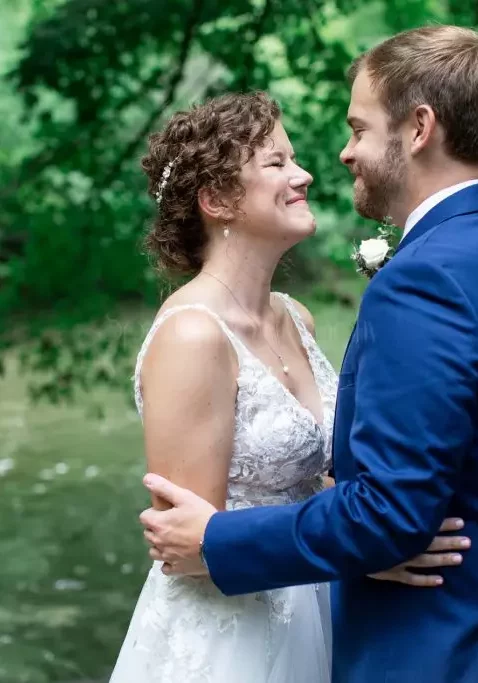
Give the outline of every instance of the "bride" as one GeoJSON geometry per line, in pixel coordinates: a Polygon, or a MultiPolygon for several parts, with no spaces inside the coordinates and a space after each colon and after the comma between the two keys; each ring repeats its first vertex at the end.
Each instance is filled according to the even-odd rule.
{"type": "MultiPolygon", "coordinates": [[[[336,373],[315,343],[313,316],[300,304],[284,294],[271,293],[271,279],[283,253],[315,232],[315,221],[307,202],[307,190],[313,178],[297,164],[276,103],[262,93],[227,95],[173,116],[162,133],[153,135],[142,165],[149,178],[149,191],[157,203],[158,215],[147,241],[160,266],[194,277],[165,301],[138,355],[135,382],[136,403],[143,420],[148,471],[158,472],[207,499],[218,509],[297,502],[320,490],[329,467],[336,386],[336,373]]],[[[209,579],[173,577],[155,561],[142,591],[110,683],[329,683],[331,633],[328,586],[302,586],[226,599],[209,579]]],[[[400,569],[380,578],[408,580],[407,571],[400,569]]],[[[162,508],[162,500],[154,499],[153,507],[162,508]]]]}

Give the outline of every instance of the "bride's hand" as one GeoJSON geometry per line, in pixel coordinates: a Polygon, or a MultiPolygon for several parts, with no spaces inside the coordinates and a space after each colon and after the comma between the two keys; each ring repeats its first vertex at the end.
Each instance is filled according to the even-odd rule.
{"type": "MultiPolygon", "coordinates": [[[[469,538],[461,536],[446,536],[436,536],[429,547],[427,552],[416,557],[389,570],[370,575],[371,578],[388,581],[392,581],[419,587],[436,587],[443,584],[443,578],[436,574],[427,575],[412,572],[413,568],[428,569],[436,567],[457,566],[461,564],[463,558],[460,552],[452,552],[466,550],[472,545],[469,538]]],[[[440,527],[440,532],[447,532],[456,531],[464,527],[463,519],[447,518],[440,527]]]]}

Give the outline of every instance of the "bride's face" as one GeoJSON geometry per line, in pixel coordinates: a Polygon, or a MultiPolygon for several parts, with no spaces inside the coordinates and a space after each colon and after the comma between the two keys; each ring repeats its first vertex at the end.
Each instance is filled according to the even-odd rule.
{"type": "Polygon", "coordinates": [[[315,232],[315,220],[307,202],[307,190],[312,180],[312,176],[296,164],[293,148],[281,123],[277,122],[271,134],[266,140],[264,146],[257,148],[253,156],[242,168],[240,179],[246,194],[239,204],[240,212],[237,229],[257,238],[276,243],[287,249],[315,232]]]}

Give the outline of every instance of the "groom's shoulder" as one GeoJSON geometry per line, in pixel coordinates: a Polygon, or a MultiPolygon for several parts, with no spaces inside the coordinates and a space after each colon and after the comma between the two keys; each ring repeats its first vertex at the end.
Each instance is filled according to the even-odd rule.
{"type": "MultiPolygon", "coordinates": [[[[428,264],[452,278],[463,288],[467,290],[471,287],[476,291],[478,287],[478,269],[476,265],[476,257],[478,253],[478,213],[472,213],[451,218],[434,227],[410,245],[410,250],[405,249],[396,256],[402,255],[403,263],[405,267],[409,260],[418,264],[428,264]]],[[[400,266],[397,259],[396,266],[400,266]]]]}

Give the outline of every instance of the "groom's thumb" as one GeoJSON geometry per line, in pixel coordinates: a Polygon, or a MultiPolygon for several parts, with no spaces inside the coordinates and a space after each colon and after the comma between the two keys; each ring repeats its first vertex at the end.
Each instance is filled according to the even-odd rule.
{"type": "Polygon", "coordinates": [[[174,484],[168,480],[158,475],[149,472],[143,479],[143,484],[154,494],[160,498],[168,502],[175,507],[181,504],[184,500],[186,492],[184,489],[174,484]]]}

